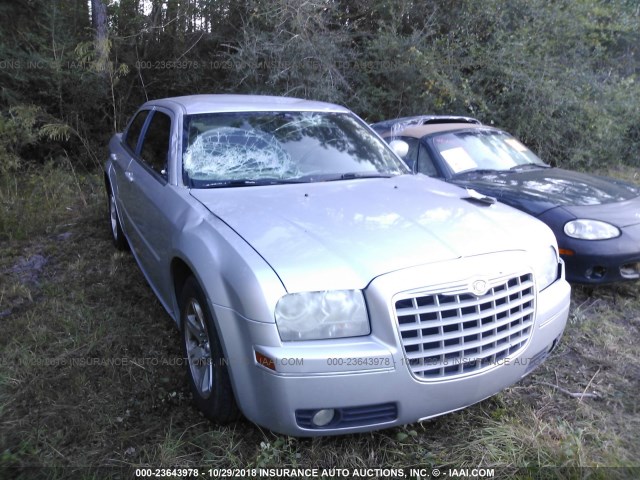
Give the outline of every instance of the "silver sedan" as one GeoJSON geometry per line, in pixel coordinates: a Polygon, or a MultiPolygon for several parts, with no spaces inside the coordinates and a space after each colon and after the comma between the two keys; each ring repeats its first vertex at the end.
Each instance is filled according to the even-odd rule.
{"type": "Polygon", "coordinates": [[[280,97],[225,95],[199,95],[146,102],[132,118],[125,131],[113,137],[104,171],[115,247],[130,248],[155,294],[180,329],[194,402],[215,422],[231,422],[242,412],[249,420],[277,432],[299,436],[327,435],[366,431],[415,422],[471,405],[518,381],[538,366],[556,345],[566,324],[570,293],[553,234],[543,223],[475,192],[409,172],[406,166],[362,120],[345,108],[331,104],[280,97]]]}

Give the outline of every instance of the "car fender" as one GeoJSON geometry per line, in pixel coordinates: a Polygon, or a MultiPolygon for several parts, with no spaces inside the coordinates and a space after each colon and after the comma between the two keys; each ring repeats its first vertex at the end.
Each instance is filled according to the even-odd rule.
{"type": "MultiPolygon", "coordinates": [[[[206,294],[213,312],[216,308],[229,308],[247,319],[258,322],[275,323],[273,313],[277,302],[281,296],[287,293],[278,276],[262,257],[241,237],[223,222],[192,199],[196,214],[188,214],[178,220],[180,225],[174,234],[174,250],[167,268],[168,273],[172,276],[171,267],[174,259],[179,259],[185,263],[193,273],[206,294]]],[[[174,311],[179,312],[177,301],[178,296],[174,294],[174,311]]],[[[179,324],[179,313],[173,316],[179,324]]]]}
{"type": "MultiPolygon", "coordinates": [[[[190,269],[205,293],[227,364],[230,379],[237,402],[243,412],[251,411],[253,387],[249,387],[250,372],[254,367],[254,344],[280,346],[280,340],[275,324],[274,312],[275,306],[280,297],[287,293],[281,281],[271,267],[238,235],[222,221],[208,212],[197,217],[181,218],[182,223],[180,233],[175,233],[175,248],[167,269],[175,282],[175,273],[171,268],[179,258],[190,269]]],[[[179,291],[175,291],[173,302],[173,317],[180,328],[179,291]]]]}

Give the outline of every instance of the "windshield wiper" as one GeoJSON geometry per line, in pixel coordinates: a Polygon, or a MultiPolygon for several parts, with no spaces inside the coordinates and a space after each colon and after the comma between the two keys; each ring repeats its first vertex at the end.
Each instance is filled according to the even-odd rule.
{"type": "Polygon", "coordinates": [[[375,172],[351,172],[325,178],[318,176],[311,175],[290,179],[264,178],[260,179],[246,179],[224,180],[205,182],[191,180],[192,188],[221,188],[244,187],[270,185],[297,184],[322,181],[333,181],[370,178],[389,178],[395,176],[394,174],[375,172]]]}
{"type": "Polygon", "coordinates": [[[483,168],[485,169],[471,169],[462,171],[455,174],[453,175],[456,176],[460,176],[470,174],[477,174],[481,175],[486,174],[499,173],[504,170],[490,169],[483,168]]]}
{"type": "Polygon", "coordinates": [[[194,188],[217,188],[240,187],[262,186],[267,185],[293,184],[302,183],[308,183],[304,181],[295,179],[286,179],[265,178],[261,179],[247,179],[223,180],[200,184],[195,183],[194,188]]]}
{"type": "Polygon", "coordinates": [[[527,164],[517,165],[510,167],[510,170],[513,171],[521,170],[533,168],[550,168],[550,166],[545,164],[540,164],[531,163],[527,164]]]}
{"type": "Polygon", "coordinates": [[[388,173],[372,172],[348,172],[335,177],[330,177],[324,181],[330,181],[347,180],[356,179],[379,178],[390,178],[396,175],[388,173]]]}

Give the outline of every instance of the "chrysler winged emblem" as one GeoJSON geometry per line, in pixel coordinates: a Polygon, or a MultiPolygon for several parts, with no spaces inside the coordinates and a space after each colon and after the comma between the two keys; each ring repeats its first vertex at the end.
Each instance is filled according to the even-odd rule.
{"type": "Polygon", "coordinates": [[[470,287],[472,293],[477,296],[482,296],[486,294],[489,289],[489,285],[487,281],[482,279],[477,279],[472,281],[470,287]]]}

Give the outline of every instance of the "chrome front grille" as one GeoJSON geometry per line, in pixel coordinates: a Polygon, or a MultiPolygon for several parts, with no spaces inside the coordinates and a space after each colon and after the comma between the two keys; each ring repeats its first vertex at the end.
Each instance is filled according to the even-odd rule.
{"type": "Polygon", "coordinates": [[[478,296],[471,293],[467,287],[444,293],[431,293],[401,298],[395,302],[395,309],[406,360],[411,371],[417,378],[426,380],[453,377],[491,368],[524,347],[531,334],[534,320],[535,292],[532,274],[522,274],[508,279],[491,282],[491,287],[485,294],[478,296]]]}

